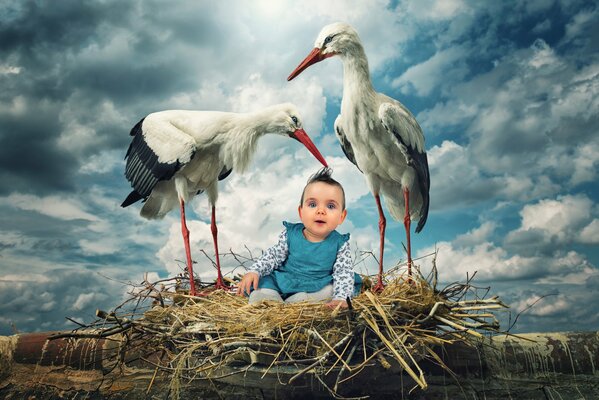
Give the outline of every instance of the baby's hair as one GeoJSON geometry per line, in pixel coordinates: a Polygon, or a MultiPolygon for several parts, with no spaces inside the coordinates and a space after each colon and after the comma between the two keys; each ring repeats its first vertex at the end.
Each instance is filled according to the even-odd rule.
{"type": "Polygon", "coordinates": [[[331,176],[333,171],[330,167],[324,167],[318,171],[314,174],[310,176],[302,192],[302,195],[300,201],[300,206],[303,204],[304,200],[305,189],[311,184],[317,182],[322,182],[330,185],[339,187],[341,189],[343,202],[342,206],[342,210],[345,210],[345,193],[342,185],[331,176]]]}

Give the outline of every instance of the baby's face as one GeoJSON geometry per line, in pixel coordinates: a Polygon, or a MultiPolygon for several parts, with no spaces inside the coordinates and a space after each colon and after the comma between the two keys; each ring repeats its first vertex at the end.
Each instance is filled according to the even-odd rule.
{"type": "Polygon", "coordinates": [[[304,235],[309,241],[318,242],[323,240],[344,221],[347,211],[342,209],[343,205],[343,195],[342,191],[339,187],[322,182],[314,182],[306,187],[304,194],[304,200],[298,209],[300,218],[305,227],[304,235]]]}

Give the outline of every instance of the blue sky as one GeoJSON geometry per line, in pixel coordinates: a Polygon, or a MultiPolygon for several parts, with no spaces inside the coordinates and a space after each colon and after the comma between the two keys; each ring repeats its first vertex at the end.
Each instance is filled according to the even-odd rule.
{"type": "MultiPolygon", "coordinates": [[[[160,221],[144,221],[138,214],[140,206],[118,207],[130,190],[123,173],[130,128],[148,113],[171,108],[246,112],[284,101],[298,105],[306,129],[334,169],[335,176],[347,188],[349,217],[339,230],[351,233],[352,247],[358,251],[375,251],[378,246],[377,209],[359,171],[343,156],[332,130],[342,95],[342,63],[334,57],[311,67],[290,83],[285,78],[310,51],[321,27],[340,20],[354,25],[365,47],[375,88],[401,101],[413,112],[425,132],[431,179],[431,209],[425,229],[413,238],[413,250],[418,257],[436,251],[441,282],[463,281],[476,271],[476,284],[503,298],[511,307],[511,318],[525,309],[513,331],[599,330],[599,314],[591,304],[599,304],[599,95],[599,8],[595,2],[539,0],[499,2],[467,1],[219,1],[103,1],[4,1],[0,7],[0,334],[74,327],[64,317],[92,321],[95,308],[109,309],[121,303],[130,287],[125,283],[171,276],[181,271],[184,256],[177,211],[160,221]]],[[[234,174],[221,183],[217,212],[221,250],[254,255],[274,243],[284,220],[297,220],[296,209],[305,180],[319,165],[299,143],[268,135],[261,140],[251,168],[244,175],[234,174]]],[[[208,200],[201,195],[191,203],[189,213],[192,249],[200,277],[210,279],[215,271],[200,250],[212,254],[208,200]]],[[[403,225],[389,218],[385,260],[388,268],[405,259],[403,225]]],[[[361,272],[375,272],[374,260],[368,259],[355,267],[361,272]]],[[[418,261],[424,273],[430,268],[431,257],[418,261]]],[[[236,265],[230,256],[223,259],[226,272],[236,265]]]]}

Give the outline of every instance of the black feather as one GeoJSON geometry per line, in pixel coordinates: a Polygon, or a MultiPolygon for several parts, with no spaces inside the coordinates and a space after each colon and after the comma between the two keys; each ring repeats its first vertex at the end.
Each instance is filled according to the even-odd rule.
{"type": "Polygon", "coordinates": [[[218,176],[218,180],[221,181],[225,179],[231,174],[232,170],[232,168],[228,169],[227,168],[225,165],[218,176]]]}
{"type": "Polygon", "coordinates": [[[418,233],[422,230],[427,220],[429,208],[429,203],[430,179],[427,156],[425,152],[422,153],[415,151],[413,155],[413,159],[414,167],[417,172],[419,186],[423,202],[420,212],[420,217],[415,232],[418,233]]]}
{"type": "Polygon", "coordinates": [[[143,123],[144,119],[142,119],[132,128],[130,134],[133,138],[125,157],[126,161],[125,175],[134,190],[123,203],[123,208],[141,199],[146,199],[159,181],[170,179],[181,167],[180,162],[166,163],[159,162],[157,154],[150,148],[145,140],[143,132],[143,123]]]}
{"type": "Polygon", "coordinates": [[[389,129],[389,127],[385,126],[405,148],[407,152],[408,163],[417,173],[419,189],[422,197],[423,203],[420,212],[419,221],[415,231],[417,234],[422,230],[427,220],[429,209],[429,201],[430,179],[427,156],[426,152],[420,152],[416,149],[402,140],[402,136],[393,129],[389,129]]]}
{"type": "Polygon", "coordinates": [[[361,172],[363,172],[359,167],[357,164],[354,153],[353,149],[350,142],[347,139],[347,138],[341,130],[337,126],[337,136],[340,142],[341,147],[343,151],[346,156],[360,171],[361,172]]]}
{"type": "Polygon", "coordinates": [[[136,191],[134,189],[127,197],[120,206],[124,208],[128,206],[144,198],[136,191]]]}

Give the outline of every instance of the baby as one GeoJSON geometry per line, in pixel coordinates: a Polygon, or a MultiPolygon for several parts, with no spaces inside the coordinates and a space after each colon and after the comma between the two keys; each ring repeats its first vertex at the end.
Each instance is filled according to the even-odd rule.
{"type": "Polygon", "coordinates": [[[249,303],[254,304],[262,300],[284,301],[288,303],[303,301],[326,301],[327,306],[334,308],[338,306],[347,307],[346,299],[354,295],[354,286],[361,283],[359,276],[353,272],[352,260],[349,243],[349,234],[340,234],[335,229],[346,219],[345,196],[342,185],[331,177],[332,169],[324,168],[311,177],[304,188],[298,210],[301,223],[283,222],[285,229],[279,236],[277,244],[267,250],[263,254],[249,269],[238,286],[237,293],[241,295],[249,294],[249,303]]]}

